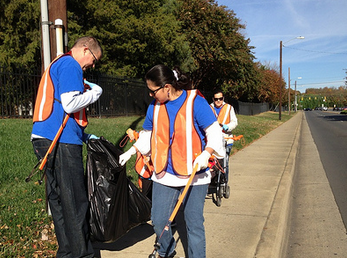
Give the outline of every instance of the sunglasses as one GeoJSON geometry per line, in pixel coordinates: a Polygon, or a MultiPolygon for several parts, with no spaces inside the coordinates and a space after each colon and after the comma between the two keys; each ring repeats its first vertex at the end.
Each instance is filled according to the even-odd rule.
{"type": "Polygon", "coordinates": [[[225,98],[223,97],[219,97],[221,98],[214,98],[214,101],[221,101],[225,98]]]}
{"type": "Polygon", "coordinates": [[[162,86],[161,86],[155,90],[150,90],[152,89],[147,88],[149,92],[150,95],[154,97],[159,90],[163,88],[164,88],[165,85],[164,85],[162,86]]]}

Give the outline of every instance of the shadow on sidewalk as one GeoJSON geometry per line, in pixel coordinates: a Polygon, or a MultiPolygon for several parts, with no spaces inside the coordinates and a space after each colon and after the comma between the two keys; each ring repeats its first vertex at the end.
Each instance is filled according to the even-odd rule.
{"type": "MultiPolygon", "coordinates": [[[[123,236],[114,242],[111,243],[95,242],[92,243],[94,249],[95,257],[101,258],[101,250],[116,251],[121,251],[134,245],[152,236],[154,233],[153,227],[149,223],[145,223],[138,226],[132,229],[123,236]]],[[[177,225],[172,228],[175,238],[176,242],[182,244],[185,254],[187,254],[187,233],[183,213],[180,208],[180,210],[175,218],[177,225]]],[[[148,247],[149,252],[151,252],[155,243],[153,241],[153,245],[148,247]]]]}
{"type": "Polygon", "coordinates": [[[115,241],[115,242],[110,243],[96,242],[92,242],[95,254],[95,257],[101,257],[100,252],[102,250],[116,251],[120,251],[134,245],[135,244],[143,240],[148,238],[154,234],[153,228],[150,224],[146,223],[138,226],[132,229],[123,236],[115,241]]]}

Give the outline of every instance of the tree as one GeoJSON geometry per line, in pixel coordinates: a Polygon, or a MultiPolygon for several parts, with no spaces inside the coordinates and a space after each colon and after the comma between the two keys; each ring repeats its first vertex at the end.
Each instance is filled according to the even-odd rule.
{"type": "MultiPolygon", "coordinates": [[[[98,38],[104,50],[104,56],[94,71],[115,76],[142,78],[149,68],[160,63],[173,67],[177,65],[190,74],[196,88],[208,91],[221,86],[226,96],[237,98],[243,101],[263,102],[275,94],[269,90],[273,88],[267,85],[268,91],[263,84],[269,82],[273,83],[272,72],[260,69],[258,64],[254,62],[253,47],[249,46],[250,40],[243,37],[242,30],[245,28],[232,10],[227,10],[225,6],[220,6],[213,0],[134,0],[130,1],[122,0],[84,0],[82,5],[78,0],[67,0],[68,26],[68,43],[70,49],[76,39],[82,36],[89,35],[98,38]]],[[[24,66],[29,69],[41,66],[41,47],[40,6],[38,0],[0,0],[3,7],[0,12],[0,63],[15,66],[24,66]]]]}
{"type": "Polygon", "coordinates": [[[0,13],[0,64],[11,66],[25,66],[29,71],[33,68],[38,68],[41,64],[41,50],[40,21],[40,6],[39,1],[29,0],[0,0],[0,4],[2,7],[0,13]]]}
{"type": "Polygon", "coordinates": [[[190,1],[179,0],[181,6],[178,17],[182,25],[181,32],[185,34],[190,46],[194,60],[194,66],[191,72],[195,87],[205,90],[210,90],[216,87],[223,87],[226,95],[232,95],[236,97],[248,99],[254,99],[253,91],[257,86],[257,73],[253,61],[254,57],[251,51],[252,47],[249,46],[249,39],[245,39],[240,31],[245,28],[236,17],[234,12],[227,10],[225,6],[218,6],[214,0],[188,0],[190,1]]]}
{"type": "Polygon", "coordinates": [[[152,66],[159,63],[163,63],[171,66],[192,63],[187,43],[183,35],[178,33],[179,24],[173,13],[177,9],[176,1],[138,0],[131,1],[117,0],[102,0],[98,1],[92,0],[87,0],[87,4],[81,9],[77,1],[76,2],[69,7],[70,13],[69,18],[69,29],[75,37],[85,34],[92,35],[99,39],[104,49],[104,54],[101,71],[105,73],[121,76],[136,77],[142,78],[147,70],[152,66]]]}
{"type": "Polygon", "coordinates": [[[2,103],[1,112],[4,114],[15,114],[20,111],[29,110],[33,102],[33,89],[28,87],[28,85],[38,85],[36,74],[41,66],[41,57],[40,16],[39,1],[28,0],[0,0],[1,9],[0,12],[0,66],[2,71],[6,71],[3,78],[0,83],[0,87],[2,98],[2,103]]]}
{"type": "MultiPolygon", "coordinates": [[[[279,101],[279,84],[280,76],[278,72],[273,68],[272,68],[268,65],[264,65],[260,63],[257,63],[257,67],[261,75],[259,91],[259,95],[257,96],[260,102],[278,103],[279,101]]],[[[282,93],[286,85],[285,84],[283,80],[282,87],[282,93]]]]}

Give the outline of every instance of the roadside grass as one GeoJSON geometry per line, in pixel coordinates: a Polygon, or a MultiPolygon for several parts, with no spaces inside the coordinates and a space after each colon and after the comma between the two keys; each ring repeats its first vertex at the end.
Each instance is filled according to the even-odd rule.
{"type": "MultiPolygon", "coordinates": [[[[28,184],[25,179],[37,162],[30,140],[32,121],[28,119],[1,119],[0,124],[0,257],[54,257],[57,249],[57,244],[54,232],[54,228],[51,217],[47,216],[44,184],[40,185],[36,182],[41,175],[36,175],[28,184]]],[[[284,122],[290,119],[294,114],[282,113],[282,120],[278,120],[278,113],[272,112],[267,112],[256,116],[249,116],[237,115],[239,124],[234,131],[234,135],[244,135],[244,141],[236,141],[233,146],[232,153],[237,152],[269,132],[284,122]]],[[[135,116],[127,117],[105,118],[90,118],[86,132],[102,136],[122,149],[119,144],[126,135],[125,131],[129,128],[140,130],[145,117],[135,116]]],[[[137,176],[134,170],[135,157],[132,157],[127,164],[127,173],[134,183],[137,184],[137,176]]],[[[132,144],[129,140],[122,150],[128,150],[132,144]]],[[[83,151],[86,158],[87,151],[85,147],[83,151]]]]}
{"type": "Polygon", "coordinates": [[[277,112],[272,112],[268,112],[262,113],[258,115],[252,116],[237,115],[238,121],[238,125],[233,131],[233,136],[243,135],[244,139],[245,140],[235,141],[232,148],[231,155],[232,155],[238,151],[252,143],[254,141],[260,138],[291,118],[295,113],[291,112],[289,116],[287,112],[282,112],[281,119],[282,120],[278,120],[279,116],[277,112]]]}

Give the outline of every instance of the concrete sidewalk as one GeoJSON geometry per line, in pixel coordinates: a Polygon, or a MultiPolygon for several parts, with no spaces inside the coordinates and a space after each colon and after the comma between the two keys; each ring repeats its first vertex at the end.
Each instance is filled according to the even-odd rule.
{"type": "MultiPolygon", "coordinates": [[[[289,202],[292,189],[292,180],[294,173],[295,159],[303,116],[303,112],[299,112],[294,117],[249,146],[238,152],[230,158],[230,174],[229,184],[231,188],[229,199],[222,199],[221,207],[217,207],[210,198],[206,198],[205,210],[206,248],[208,258],[223,257],[233,258],[272,257],[281,257],[283,243],[286,239],[286,231],[290,207],[289,202]]],[[[152,228],[149,224],[144,224],[133,229],[120,239],[113,243],[108,244],[95,242],[94,247],[98,253],[96,257],[109,258],[113,257],[122,258],[147,257],[153,250],[155,238],[152,228]]],[[[177,240],[176,257],[185,257],[186,241],[181,221],[183,221],[179,213],[176,221],[178,225],[175,235],[177,240]]]]}

